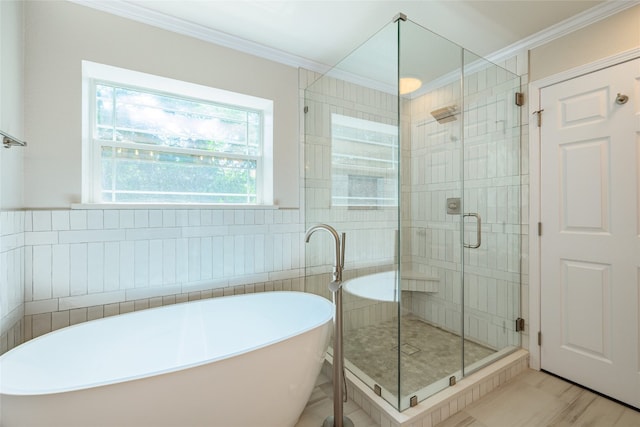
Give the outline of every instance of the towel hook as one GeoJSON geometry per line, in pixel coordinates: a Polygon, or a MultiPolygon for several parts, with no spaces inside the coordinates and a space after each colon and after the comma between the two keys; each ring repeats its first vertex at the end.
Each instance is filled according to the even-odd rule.
{"type": "Polygon", "coordinates": [[[629,97],[626,95],[619,93],[618,93],[616,97],[615,101],[618,105],[622,105],[628,102],[629,97]]]}

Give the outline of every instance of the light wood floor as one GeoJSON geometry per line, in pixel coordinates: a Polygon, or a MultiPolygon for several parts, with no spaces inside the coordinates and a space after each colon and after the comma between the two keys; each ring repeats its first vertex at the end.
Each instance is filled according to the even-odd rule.
{"type": "Polygon", "coordinates": [[[546,426],[633,427],[640,427],[640,412],[632,409],[543,372],[528,370],[503,386],[438,425],[438,427],[529,427],[546,426]]]}
{"type": "MultiPolygon", "coordinates": [[[[597,427],[640,427],[640,412],[632,409],[543,372],[528,370],[475,403],[441,423],[436,427],[560,427],[564,426],[597,427]]],[[[322,374],[310,399],[296,427],[320,427],[325,417],[332,414],[333,405],[330,398],[332,391],[330,380],[322,374]]],[[[343,410],[351,419],[357,427],[380,427],[352,402],[346,402],[343,410]]]]}
{"type": "MultiPolygon", "coordinates": [[[[333,414],[333,401],[331,397],[333,394],[333,388],[331,380],[325,374],[320,374],[315,387],[309,400],[298,422],[294,427],[321,427],[326,417],[333,414]]],[[[349,399],[344,405],[343,409],[344,415],[348,416],[356,427],[380,427],[379,424],[375,423],[364,411],[349,399]]]]}

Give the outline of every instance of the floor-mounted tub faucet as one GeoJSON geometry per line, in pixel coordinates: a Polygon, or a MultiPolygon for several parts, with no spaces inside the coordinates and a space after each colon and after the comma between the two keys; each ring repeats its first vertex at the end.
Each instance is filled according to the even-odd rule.
{"type": "Polygon", "coordinates": [[[343,339],[342,310],[342,273],[344,266],[345,239],[346,237],[345,232],[340,236],[334,228],[325,224],[319,224],[311,227],[306,231],[305,238],[305,242],[309,242],[311,236],[315,231],[322,230],[330,233],[334,239],[335,245],[335,257],[333,269],[333,281],[328,285],[332,293],[335,306],[334,325],[333,366],[333,385],[334,415],[326,418],[322,427],[354,427],[353,422],[343,414],[343,400],[344,396],[343,391],[344,373],[343,339]]]}

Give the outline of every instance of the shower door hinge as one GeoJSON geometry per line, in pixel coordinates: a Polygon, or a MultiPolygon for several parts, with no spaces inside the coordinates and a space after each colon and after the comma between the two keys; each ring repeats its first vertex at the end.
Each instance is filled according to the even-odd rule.
{"type": "Polygon", "coordinates": [[[515,104],[518,106],[523,106],[524,104],[524,93],[520,92],[516,92],[515,95],[515,104]]]}
{"type": "Polygon", "coordinates": [[[304,106],[304,110],[303,110],[305,114],[308,113],[309,109],[309,108],[308,106],[304,106]]]}
{"type": "Polygon", "coordinates": [[[542,115],[542,111],[543,113],[544,109],[540,109],[531,113],[537,115],[537,126],[540,127],[541,127],[542,115]]]}
{"type": "Polygon", "coordinates": [[[379,384],[374,384],[374,392],[377,396],[381,396],[382,392],[381,386],[377,385],[379,384]]]}
{"type": "Polygon", "coordinates": [[[416,395],[415,395],[410,398],[410,407],[414,407],[418,405],[418,399],[416,395]]]}
{"type": "Polygon", "coordinates": [[[537,335],[537,338],[538,346],[541,346],[542,340],[542,335],[540,330],[537,335]]]}
{"type": "Polygon", "coordinates": [[[540,222],[539,221],[537,226],[538,230],[538,236],[542,236],[542,223],[540,222]]]}
{"type": "Polygon", "coordinates": [[[515,321],[515,331],[518,332],[523,332],[525,329],[525,320],[522,318],[517,318],[515,321]]]}

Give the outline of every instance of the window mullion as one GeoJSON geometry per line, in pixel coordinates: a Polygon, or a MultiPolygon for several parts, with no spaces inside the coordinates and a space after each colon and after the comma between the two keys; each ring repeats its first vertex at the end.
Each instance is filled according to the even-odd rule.
{"type": "MultiPolygon", "coordinates": [[[[135,149],[149,151],[153,151],[167,153],[184,154],[198,156],[204,156],[218,158],[224,158],[236,160],[256,160],[260,157],[257,155],[249,155],[232,153],[228,153],[211,151],[192,149],[182,147],[164,146],[145,144],[127,141],[114,141],[113,146],[117,148],[135,149]]],[[[111,142],[110,141],[102,140],[97,140],[104,145],[111,142]]]]}

